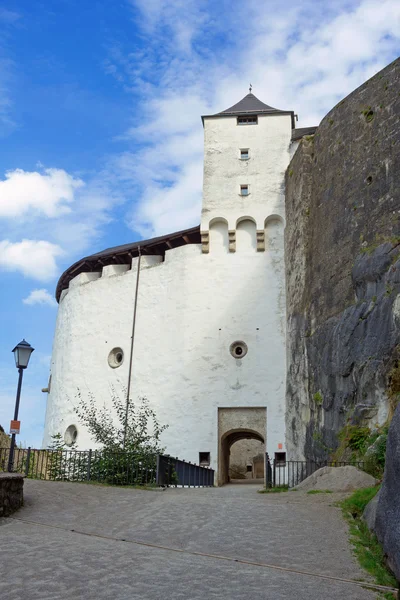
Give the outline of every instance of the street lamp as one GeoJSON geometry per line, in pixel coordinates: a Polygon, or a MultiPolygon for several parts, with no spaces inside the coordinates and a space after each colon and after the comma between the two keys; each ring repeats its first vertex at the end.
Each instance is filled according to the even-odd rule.
{"type": "MultiPolygon", "coordinates": [[[[18,417],[20,398],[23,374],[23,370],[27,368],[31,354],[35,349],[23,339],[12,351],[14,354],[16,366],[18,369],[19,375],[15,407],[14,416],[14,421],[18,421],[18,417]]],[[[15,438],[16,434],[12,432],[12,436],[8,464],[8,472],[12,472],[13,468],[15,444],[15,438]]]]}

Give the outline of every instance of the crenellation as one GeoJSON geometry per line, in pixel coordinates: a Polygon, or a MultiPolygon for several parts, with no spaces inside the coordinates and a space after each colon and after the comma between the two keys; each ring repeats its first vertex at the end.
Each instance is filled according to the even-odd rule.
{"type": "Polygon", "coordinates": [[[101,278],[101,272],[83,272],[85,273],[81,273],[72,279],[69,283],[69,287],[70,289],[84,285],[92,282],[100,278],[101,278]]]}
{"type": "Polygon", "coordinates": [[[130,270],[130,265],[120,264],[118,265],[108,265],[103,267],[101,277],[110,277],[119,276],[124,274],[128,271],[130,270]]]}

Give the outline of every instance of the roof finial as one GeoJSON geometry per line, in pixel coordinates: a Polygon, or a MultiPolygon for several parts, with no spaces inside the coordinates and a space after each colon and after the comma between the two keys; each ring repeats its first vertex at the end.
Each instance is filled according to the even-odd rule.
{"type": "Polygon", "coordinates": [[[250,82],[249,91],[251,94],[252,92],[252,87],[253,87],[251,83],[250,82]]]}

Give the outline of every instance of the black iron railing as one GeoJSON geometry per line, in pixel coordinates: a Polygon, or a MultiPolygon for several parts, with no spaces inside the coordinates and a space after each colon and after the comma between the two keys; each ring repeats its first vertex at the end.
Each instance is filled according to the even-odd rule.
{"type": "MultiPolygon", "coordinates": [[[[74,450],[40,450],[29,448],[25,449],[15,448],[12,470],[24,474],[27,478],[57,481],[70,481],[81,482],[86,481],[104,483],[112,485],[137,485],[182,486],[195,487],[212,486],[214,482],[214,470],[165,455],[145,454],[119,451],[113,452],[101,450],[97,451],[93,450],[84,451],[74,450]]],[[[8,466],[10,448],[0,448],[0,471],[6,471],[8,466]]]]}
{"type": "Polygon", "coordinates": [[[270,461],[267,453],[265,464],[265,483],[266,487],[287,487],[291,488],[296,486],[319,469],[326,466],[333,467],[354,466],[360,470],[364,470],[364,462],[326,461],[270,461]]]}
{"type": "Polygon", "coordinates": [[[214,470],[208,467],[198,465],[166,455],[158,455],[157,460],[157,481],[158,485],[173,486],[173,485],[186,487],[210,487],[214,485],[214,470]]]}
{"type": "MultiPolygon", "coordinates": [[[[58,481],[92,481],[118,485],[147,485],[156,483],[156,473],[157,455],[142,455],[135,453],[125,452],[62,450],[49,450],[25,449],[15,448],[12,471],[22,473],[28,478],[58,481]]],[[[0,470],[6,470],[9,456],[9,449],[1,448],[0,453],[0,470]]]]}

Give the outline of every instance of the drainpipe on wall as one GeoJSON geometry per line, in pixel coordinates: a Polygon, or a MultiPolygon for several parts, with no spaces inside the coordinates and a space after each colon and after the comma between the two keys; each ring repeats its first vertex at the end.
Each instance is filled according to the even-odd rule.
{"type": "Polygon", "coordinates": [[[136,319],[137,308],[138,294],[140,273],[141,259],[141,250],[139,245],[138,248],[138,257],[137,270],[136,285],[134,302],[133,319],[132,323],[131,342],[129,364],[128,380],[126,398],[125,424],[124,429],[123,447],[125,448],[127,429],[128,412],[129,408],[132,371],[133,354],[136,319]]]}

